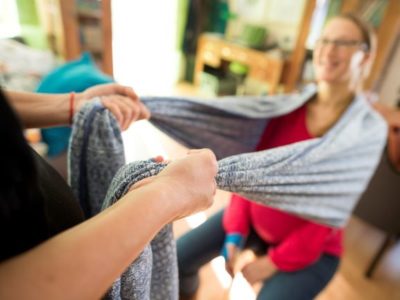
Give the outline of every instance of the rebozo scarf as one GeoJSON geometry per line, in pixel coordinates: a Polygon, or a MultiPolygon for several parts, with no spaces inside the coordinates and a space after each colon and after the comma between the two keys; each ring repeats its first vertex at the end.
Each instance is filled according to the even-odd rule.
{"type": "MultiPolygon", "coordinates": [[[[193,98],[149,97],[141,99],[152,112],[151,122],[176,140],[191,148],[211,148],[220,160],[217,181],[218,188],[236,193],[262,204],[274,207],[329,226],[340,227],[345,225],[357,201],[365,189],[376,167],[385,144],[387,128],[386,123],[370,106],[362,95],[357,95],[340,119],[324,136],[260,152],[253,152],[270,119],[290,112],[301,106],[316,93],[315,86],[309,86],[298,94],[261,97],[228,97],[211,100],[202,100],[193,98]]],[[[88,216],[96,214],[101,206],[105,208],[116,201],[137,181],[160,172],[166,165],[150,161],[134,162],[123,167],[110,183],[117,170],[124,164],[122,141],[116,120],[95,101],[83,108],[75,119],[70,151],[70,163],[72,186],[88,216]],[[104,201],[105,189],[112,183],[104,201]]],[[[134,299],[178,299],[175,249],[172,241],[172,230],[169,224],[160,233],[114,284],[108,294],[111,299],[125,298],[134,299]],[[169,269],[166,273],[156,271],[169,269]]]]}

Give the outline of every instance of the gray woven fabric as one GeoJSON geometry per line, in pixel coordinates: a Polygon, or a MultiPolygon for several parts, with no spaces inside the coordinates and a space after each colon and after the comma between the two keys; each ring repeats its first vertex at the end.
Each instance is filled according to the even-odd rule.
{"type": "Polygon", "coordinates": [[[69,182],[75,195],[80,201],[81,207],[83,208],[86,218],[88,218],[98,213],[101,209],[104,198],[111,182],[118,169],[125,164],[125,157],[122,138],[119,127],[111,113],[102,106],[100,101],[97,99],[78,112],[74,119],[74,123],[68,150],[68,166],[69,182]]]}
{"type": "Polygon", "coordinates": [[[219,159],[236,154],[254,151],[270,118],[289,113],[303,104],[315,94],[315,87],[310,85],[305,88],[301,93],[297,94],[256,97],[223,97],[216,99],[208,99],[169,97],[140,97],[152,113],[151,123],[173,138],[191,148],[207,147],[213,150],[219,159]]]}
{"type": "MultiPolygon", "coordinates": [[[[112,288],[107,294],[106,299],[149,299],[153,300],[178,299],[178,285],[176,248],[173,236],[172,225],[168,224],[157,234],[143,252],[127,269],[120,278],[114,283],[112,288]]],[[[119,170],[111,184],[103,204],[103,208],[106,208],[114,203],[120,198],[129,190],[130,186],[144,178],[155,175],[164,168],[165,164],[156,164],[149,160],[147,161],[130,163],[119,170]],[[150,168],[143,168],[149,165],[153,166],[150,168]]]]}
{"type": "MultiPolygon", "coordinates": [[[[86,209],[85,213],[88,218],[98,213],[101,209],[105,209],[123,196],[132,184],[159,171],[162,165],[147,173],[143,172],[142,163],[134,163],[123,166],[125,162],[122,139],[119,127],[114,117],[96,100],[84,106],[75,117],[69,150],[69,176],[72,189],[79,200],[82,207],[86,209]]],[[[137,300],[154,299],[178,299],[178,279],[177,272],[176,251],[171,224],[167,225],[155,236],[138,257],[114,283],[105,296],[104,299],[133,299],[137,300]]]]}
{"type": "Polygon", "coordinates": [[[220,160],[217,181],[219,189],[234,192],[254,201],[292,213],[330,226],[341,227],[346,223],[352,210],[368,183],[379,161],[380,156],[386,142],[387,125],[380,115],[373,110],[362,95],[358,95],[337,123],[322,137],[264,151],[253,152],[270,118],[290,112],[304,104],[316,93],[316,86],[310,85],[297,94],[262,97],[226,97],[208,100],[200,100],[195,98],[143,97],[142,100],[152,112],[151,123],[178,141],[189,147],[196,148],[206,147],[212,149],[220,160]]]}
{"type": "MultiPolygon", "coordinates": [[[[315,93],[315,87],[309,87],[301,93],[285,96],[264,97],[247,99],[231,98],[204,101],[192,99],[154,97],[142,99],[152,112],[151,122],[175,139],[192,148],[208,147],[214,150],[219,160],[219,171],[216,179],[219,188],[236,193],[253,200],[327,225],[341,227],[346,223],[353,208],[375,170],[386,141],[387,126],[385,122],[368,104],[362,96],[357,96],[339,121],[322,137],[264,151],[253,152],[270,118],[290,112],[302,105],[315,93]]],[[[171,225],[162,230],[138,258],[114,284],[107,295],[108,299],[177,299],[177,267],[171,225]]],[[[123,147],[115,119],[107,112],[97,112],[93,118],[86,116],[92,109],[88,105],[75,117],[71,150],[71,170],[77,175],[70,178],[73,188],[79,183],[79,176],[82,148],[89,148],[84,160],[88,164],[86,180],[96,185],[111,181],[110,177],[114,170],[106,165],[122,164],[113,160],[123,147]],[[85,137],[85,119],[91,119],[94,123],[89,138],[94,147],[79,141],[85,137]],[[103,147],[112,149],[111,154],[102,151],[103,147]],[[100,159],[105,161],[101,168],[96,166],[100,159]]],[[[130,164],[120,169],[111,185],[103,206],[109,206],[126,192],[131,184],[160,172],[166,165],[143,161],[130,164]]],[[[105,186],[97,188],[89,184],[88,193],[75,192],[86,200],[90,196],[88,206],[98,208],[104,197],[105,186]]]]}

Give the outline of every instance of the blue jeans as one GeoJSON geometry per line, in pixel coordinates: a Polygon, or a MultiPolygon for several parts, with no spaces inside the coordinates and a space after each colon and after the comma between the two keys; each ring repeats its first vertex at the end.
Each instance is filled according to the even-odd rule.
{"type": "MultiPolygon", "coordinates": [[[[190,231],[177,240],[177,249],[180,287],[180,293],[185,296],[193,295],[197,290],[199,286],[199,277],[198,273],[200,268],[214,258],[219,256],[225,237],[225,233],[223,229],[222,222],[223,210],[210,218],[204,223],[198,227],[190,231]]],[[[273,276],[264,282],[257,299],[261,300],[265,299],[294,300],[312,299],[318,295],[328,283],[336,272],[340,261],[338,257],[332,256],[324,253],[317,262],[304,269],[294,272],[278,272],[273,276]]],[[[245,248],[250,248],[257,254],[264,254],[268,247],[252,230],[246,242],[245,248]]]]}

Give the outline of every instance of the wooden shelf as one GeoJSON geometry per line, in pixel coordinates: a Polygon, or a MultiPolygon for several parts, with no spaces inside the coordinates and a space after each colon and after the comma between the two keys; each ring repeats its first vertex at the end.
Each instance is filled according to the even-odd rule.
{"type": "MultiPolygon", "coordinates": [[[[236,45],[214,36],[206,35],[202,35],[198,42],[195,70],[195,82],[198,86],[200,76],[205,64],[215,67],[217,67],[221,64],[221,60],[234,60],[249,65],[251,75],[266,82],[272,87],[271,92],[276,92],[277,85],[283,85],[286,92],[290,92],[294,90],[301,81],[304,64],[306,60],[306,41],[309,35],[312,18],[316,5],[316,0],[306,0],[301,20],[299,24],[299,30],[293,51],[283,60],[277,60],[261,52],[236,45]]],[[[371,72],[365,83],[365,89],[371,89],[378,82],[389,54],[394,44],[397,34],[400,29],[400,0],[388,0],[380,25],[377,29],[377,39],[378,45],[376,58],[372,67],[371,72]]],[[[363,4],[363,0],[342,0],[340,10],[341,13],[352,12],[357,13],[361,4],[363,4]]]]}
{"type": "Polygon", "coordinates": [[[235,61],[243,64],[249,66],[249,72],[248,76],[256,79],[267,84],[270,93],[275,93],[281,78],[283,66],[283,60],[275,57],[267,53],[248,48],[225,40],[217,35],[209,34],[204,34],[199,38],[195,66],[195,83],[198,87],[200,83],[200,77],[205,65],[208,65],[215,68],[220,67],[223,61],[235,61]]]}
{"type": "Polygon", "coordinates": [[[113,72],[112,53],[112,35],[111,12],[111,0],[103,0],[99,2],[98,7],[92,9],[80,8],[77,6],[76,1],[52,0],[37,0],[41,17],[51,45],[54,52],[65,59],[70,60],[78,58],[84,50],[88,50],[97,56],[101,55],[100,63],[102,71],[112,76],[113,72]]]}
{"type": "Polygon", "coordinates": [[[78,17],[81,18],[86,18],[98,20],[101,20],[102,16],[102,12],[100,11],[94,11],[78,9],[77,12],[78,17]]]}

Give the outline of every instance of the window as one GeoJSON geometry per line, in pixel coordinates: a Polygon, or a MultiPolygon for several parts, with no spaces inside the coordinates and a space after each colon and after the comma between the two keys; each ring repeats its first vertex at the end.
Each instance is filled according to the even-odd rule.
{"type": "Polygon", "coordinates": [[[12,37],[20,35],[21,31],[19,24],[19,19],[16,2],[15,0],[1,0],[0,3],[0,38],[5,38],[12,37]]]}

